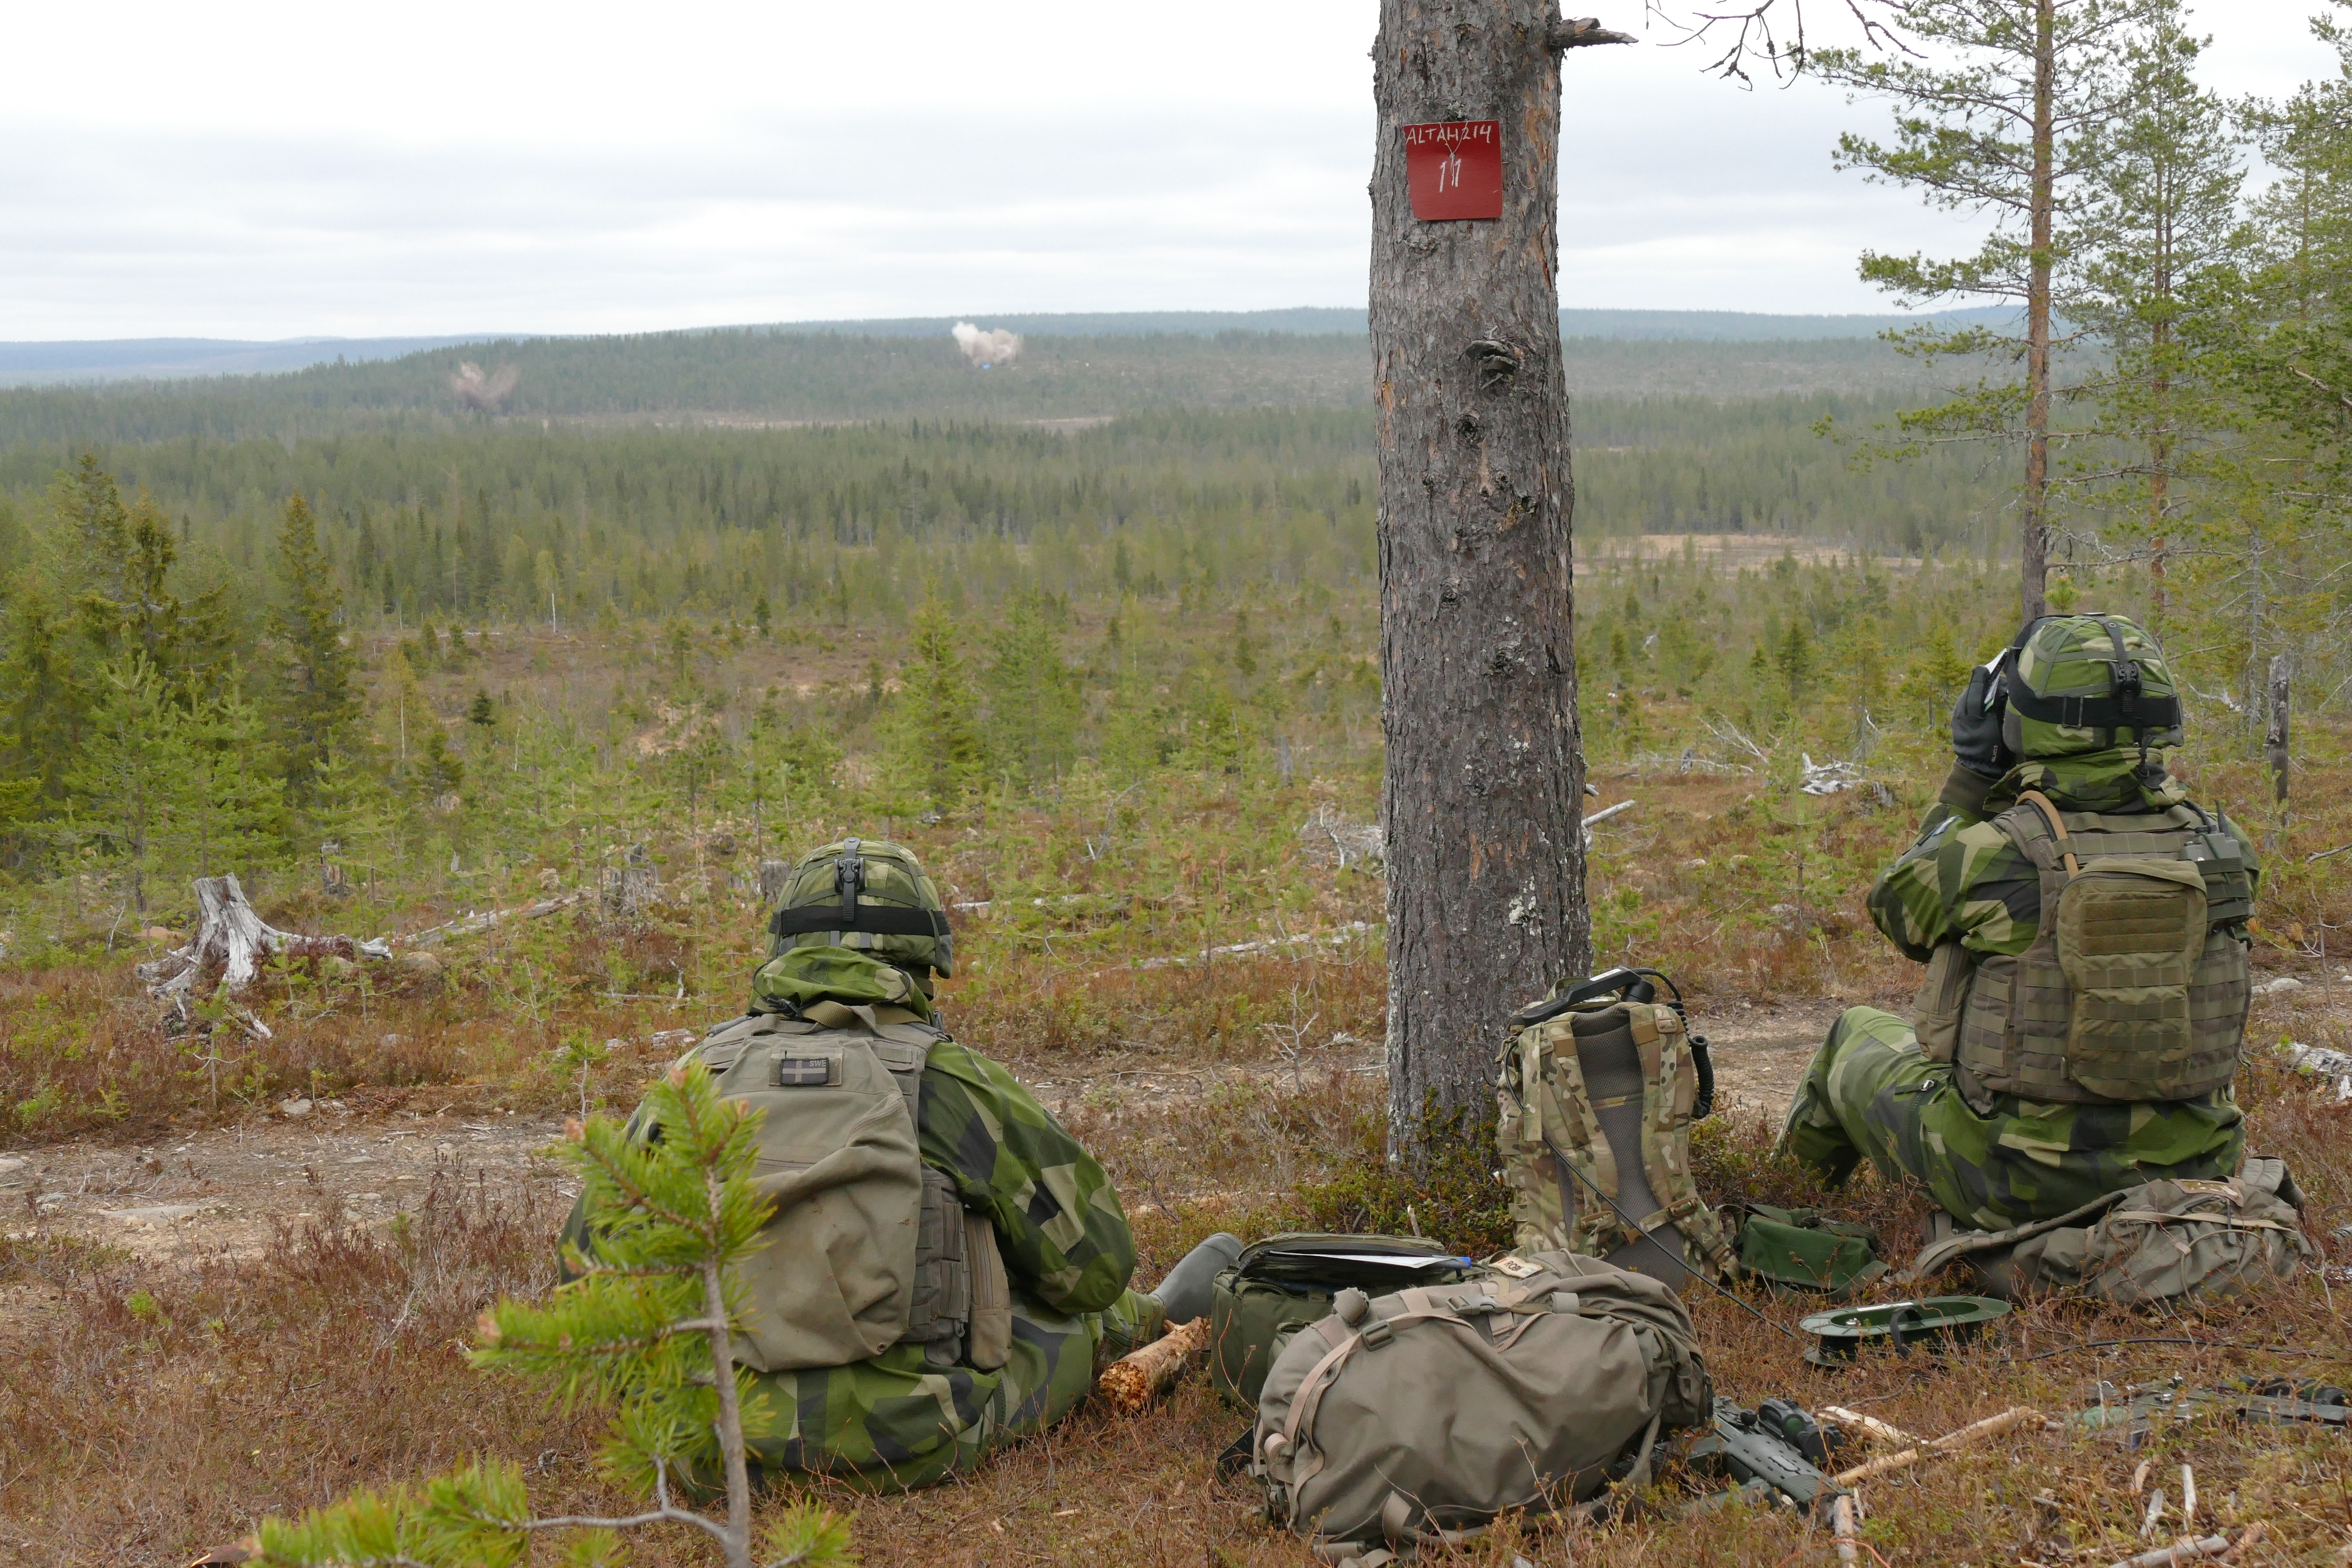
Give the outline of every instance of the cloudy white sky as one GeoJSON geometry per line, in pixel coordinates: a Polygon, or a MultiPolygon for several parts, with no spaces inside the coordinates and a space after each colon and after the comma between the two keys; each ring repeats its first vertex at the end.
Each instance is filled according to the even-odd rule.
{"type": "MultiPolygon", "coordinates": [[[[188,335],[263,338],[476,331],[600,331],[799,319],[1004,311],[1356,305],[1363,300],[1373,0],[1202,0],[1145,8],[1076,0],[904,0],[887,5],[676,0],[665,6],[427,0],[395,8],[229,0],[211,5],[92,2],[15,9],[0,114],[0,340],[188,335]]],[[[1568,57],[1561,297],[1567,305],[1830,311],[1886,309],[1853,274],[1859,247],[1957,244],[1963,236],[1909,197],[1829,170],[1835,131],[1884,114],[1813,86],[1743,93],[1702,76],[1699,57],[1646,43],[1568,57]]],[[[2281,92],[2333,64],[2303,23],[2320,0],[2207,0],[2210,80],[2224,90],[2281,92]]],[[[1591,0],[1612,25],[1635,26],[1638,0],[1591,0]]]]}

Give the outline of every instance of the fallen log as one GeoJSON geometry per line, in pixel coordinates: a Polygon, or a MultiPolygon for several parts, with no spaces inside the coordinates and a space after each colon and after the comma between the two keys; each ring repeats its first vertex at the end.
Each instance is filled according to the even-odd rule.
{"type": "Polygon", "coordinates": [[[378,940],[401,948],[427,949],[456,939],[488,930],[509,921],[542,918],[580,902],[589,895],[584,889],[512,910],[471,913],[458,920],[409,934],[378,940]]]}
{"type": "Polygon", "coordinates": [[[1123,1414],[1138,1414],[1175,1382],[1191,1358],[1207,1346],[1209,1323],[1205,1315],[1169,1331],[1162,1338],[1135,1350],[1106,1368],[1097,1380],[1097,1389],[1111,1408],[1123,1414]]]}

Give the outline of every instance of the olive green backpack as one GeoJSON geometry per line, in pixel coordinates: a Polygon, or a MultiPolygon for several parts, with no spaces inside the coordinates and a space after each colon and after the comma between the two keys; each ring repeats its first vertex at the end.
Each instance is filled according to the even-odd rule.
{"type": "Polygon", "coordinates": [[[2183,1298],[2219,1298],[2292,1275],[2315,1256],[2301,1226],[2302,1195],[2282,1160],[2252,1157],[2230,1181],[2164,1179],[2110,1193],[2065,1215],[1999,1232],[1956,1231],[1933,1239],[1915,1262],[1911,1279],[1924,1281],[1949,1268],[1965,1268],[1977,1289],[2008,1299],[2036,1290],[2074,1289],[2097,1299],[2129,1304],[2183,1298]]]}
{"type": "MultiPolygon", "coordinates": [[[[762,1113],[754,1173],[758,1193],[775,1205],[757,1250],[737,1270],[744,1312],[735,1356],[754,1371],[772,1373],[855,1364],[898,1343],[920,1343],[934,1366],[1002,1367],[1010,1353],[1010,1287],[990,1221],[963,1208],[952,1180],[920,1160],[916,1117],[920,1073],[930,1048],[946,1034],[901,1009],[817,1002],[793,1015],[758,1014],[719,1024],[685,1059],[705,1064],[721,1093],[762,1113]]],[[[657,1134],[642,1107],[628,1125],[629,1136],[646,1140],[657,1134]]],[[[593,1251],[576,1205],[565,1240],[593,1251]]]]}
{"type": "Polygon", "coordinates": [[[1349,1288],[1383,1292],[1415,1284],[1452,1283],[1470,1276],[1472,1260],[1453,1255],[1436,1241],[1400,1236],[1283,1233],[1251,1245],[1213,1281],[1209,1318],[1211,1381],[1217,1393],[1244,1408],[1255,1409],[1266,1372],[1298,1331],[1329,1314],[1337,1293],[1349,1288]]]}
{"type": "Polygon", "coordinates": [[[1339,1292],[1331,1312],[1297,1332],[1276,1358],[1261,1392],[1250,1472],[1265,1489],[1269,1521],[1316,1540],[1326,1562],[1351,1552],[1374,1564],[1427,1545],[1456,1545],[1507,1510],[1586,1503],[1614,1484],[1646,1485],[1661,1434],[1710,1420],[1713,1391],[1687,1308],[1664,1280],[1554,1250],[1503,1258],[1455,1283],[1421,1286],[1373,1298],[1356,1289],[1339,1292]]]}

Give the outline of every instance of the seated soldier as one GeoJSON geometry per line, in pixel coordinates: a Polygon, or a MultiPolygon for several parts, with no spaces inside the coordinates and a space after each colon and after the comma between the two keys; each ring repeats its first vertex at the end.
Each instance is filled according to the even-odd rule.
{"type": "Polygon", "coordinates": [[[812,852],[798,863],[770,920],[771,956],[756,973],[751,1015],[713,1029],[696,1050],[723,1089],[763,1109],[761,1188],[779,1203],[769,1242],[740,1271],[746,1326],[737,1347],[778,1420],[751,1451],[754,1464],[895,1489],[921,1487],[971,1468],[994,1448],[1056,1423],[1089,1394],[1099,1366],[1207,1310],[1211,1279],[1240,1253],[1237,1237],[1214,1236],[1179,1262],[1152,1295],[1129,1289],[1135,1245],[1117,1195],[1099,1163],[1003,1068],[947,1035],[932,1008],[932,974],[951,974],[952,942],[940,894],[913,855],[895,844],[851,838],[812,852]]]}
{"type": "Polygon", "coordinates": [[[2239,1163],[2244,1133],[2231,1089],[2250,994],[2245,928],[2258,876],[2250,838],[2221,815],[2192,804],[2153,752],[2182,742],[2179,689],[2154,640],[2126,617],[2077,615],[2034,620],[2006,653],[1976,671],[1952,718],[1955,766],[1916,844],[1880,877],[1866,900],[1874,923],[1906,956],[1929,965],[1912,1025],[1877,1008],[1852,1007],[1836,1021],[1793,1098],[1780,1143],[1835,1186],[1866,1153],[1884,1174],[1908,1173],[1963,1226],[1990,1230],[2060,1215],[2112,1191],[2162,1178],[2229,1178],[2239,1163]]]}

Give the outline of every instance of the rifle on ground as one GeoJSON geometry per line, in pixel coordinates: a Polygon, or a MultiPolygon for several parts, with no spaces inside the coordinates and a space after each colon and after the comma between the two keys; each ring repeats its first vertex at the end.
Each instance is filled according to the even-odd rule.
{"type": "Polygon", "coordinates": [[[1825,1432],[1809,1414],[1787,1399],[1767,1399],[1753,1412],[1725,1396],[1715,1397],[1712,1428],[1688,1448],[1687,1458],[1708,1462],[1738,1483],[1735,1489],[1701,1499],[1698,1507],[1711,1510],[1736,1497],[1759,1502],[1776,1495],[1826,1520],[1836,1499],[1849,1495],[1824,1472],[1831,1447],[1840,1435],[1825,1432]]]}
{"type": "Polygon", "coordinates": [[[2244,1379],[2216,1386],[2189,1387],[2178,1377],[2166,1384],[2117,1386],[2103,1381],[2093,1389],[2094,1404],[2073,1417],[2074,1425],[2085,1431],[2122,1430],[2129,1448],[2142,1447],[2156,1424],[2212,1414],[2258,1425],[2317,1425],[2340,1434],[2352,1429],[2352,1406],[2344,1389],[2306,1380],[2244,1379]]]}

